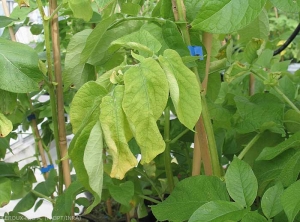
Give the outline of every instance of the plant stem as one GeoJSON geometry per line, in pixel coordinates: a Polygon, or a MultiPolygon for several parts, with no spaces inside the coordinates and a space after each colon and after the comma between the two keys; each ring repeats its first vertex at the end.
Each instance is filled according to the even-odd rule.
{"type": "MultiPolygon", "coordinates": [[[[282,97],[284,101],[290,105],[296,112],[300,114],[300,111],[290,99],[282,92],[278,86],[272,86],[274,85],[270,86],[282,97]]],[[[261,79],[263,81],[264,81],[267,79],[259,73],[255,72],[254,70],[250,70],[250,72],[251,72],[261,79]]]]}
{"type": "MultiPolygon", "coordinates": [[[[192,169],[200,168],[201,162],[200,140],[203,147],[202,150],[209,150],[210,157],[201,157],[205,160],[211,161],[212,168],[213,170],[213,174],[217,176],[221,176],[221,169],[218,156],[216,144],[214,134],[208,109],[205,96],[202,92],[202,85],[199,77],[197,68],[193,68],[193,71],[198,79],[200,90],[202,102],[202,119],[200,118],[197,124],[204,126],[205,130],[201,134],[197,134],[197,140],[199,141],[195,140],[194,152],[193,161],[193,165],[196,164],[192,169]],[[206,140],[208,141],[206,144],[202,142],[206,140]],[[204,123],[202,125],[201,121],[204,123]]],[[[177,20],[184,23],[179,25],[180,30],[182,34],[184,41],[187,45],[190,45],[190,39],[189,32],[185,23],[186,21],[185,9],[184,5],[183,0],[172,0],[174,16],[177,20]]],[[[193,175],[197,175],[194,171],[193,175]]],[[[201,171],[197,170],[197,173],[201,171]]]]}
{"type": "Polygon", "coordinates": [[[116,27],[118,25],[122,23],[123,22],[133,20],[150,21],[150,22],[152,21],[160,23],[167,23],[165,22],[167,21],[162,18],[145,17],[125,17],[127,18],[123,18],[119,20],[118,20],[107,29],[109,30],[116,27]]]}
{"type": "Polygon", "coordinates": [[[243,158],[246,154],[253,146],[261,136],[262,134],[262,132],[257,134],[256,135],[246,146],[238,156],[239,159],[243,159],[243,158]]]}
{"type": "Polygon", "coordinates": [[[138,196],[144,199],[148,200],[154,203],[158,203],[157,204],[161,203],[161,202],[153,198],[143,195],[139,194],[141,195],[138,196]]]}
{"type": "Polygon", "coordinates": [[[170,144],[174,144],[175,143],[183,136],[188,132],[191,131],[189,129],[185,129],[185,130],[178,134],[175,138],[170,141],[170,144]]]}
{"type": "Polygon", "coordinates": [[[37,196],[41,198],[43,198],[47,200],[53,204],[55,204],[55,201],[52,199],[46,196],[45,195],[34,190],[31,190],[32,193],[37,196]]]}
{"type": "Polygon", "coordinates": [[[170,144],[170,108],[171,107],[167,106],[164,112],[164,118],[165,116],[164,125],[164,138],[166,145],[166,147],[164,153],[165,169],[169,187],[170,188],[170,192],[172,192],[174,188],[174,184],[172,168],[171,163],[170,144]]]}
{"type": "Polygon", "coordinates": [[[208,84],[208,78],[210,67],[210,62],[212,46],[213,36],[211,33],[204,32],[202,35],[202,37],[203,45],[205,46],[207,55],[206,57],[206,61],[205,76],[202,82],[202,88],[204,91],[204,95],[206,95],[208,84]]]}
{"type": "Polygon", "coordinates": [[[51,14],[49,17],[45,18],[47,20],[52,20],[53,19],[56,14],[57,16],[58,11],[60,10],[63,5],[64,4],[61,4],[57,7],[56,8],[51,14]]]}
{"type": "MultiPolygon", "coordinates": [[[[50,0],[50,14],[52,14],[53,19],[51,20],[52,42],[53,54],[54,58],[54,62],[55,80],[57,84],[56,89],[57,108],[58,122],[59,146],[61,157],[65,157],[67,154],[67,145],[66,134],[65,123],[64,108],[63,87],[61,67],[60,50],[59,32],[58,17],[57,13],[59,8],[56,0],[50,0]]],[[[69,161],[70,160],[66,159],[62,161],[63,177],[66,188],[68,188],[71,183],[70,168],[69,161]]]]}

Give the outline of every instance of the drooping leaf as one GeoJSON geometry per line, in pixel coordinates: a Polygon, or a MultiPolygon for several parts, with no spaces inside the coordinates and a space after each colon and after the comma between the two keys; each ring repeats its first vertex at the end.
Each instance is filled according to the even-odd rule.
{"type": "Polygon", "coordinates": [[[2,177],[4,178],[0,178],[0,208],[1,208],[8,204],[11,198],[11,182],[8,178],[2,177]]]}
{"type": "Polygon", "coordinates": [[[13,130],[13,126],[11,121],[5,116],[1,113],[0,114],[0,137],[5,137],[13,130]]]}
{"type": "Polygon", "coordinates": [[[237,203],[235,203],[227,201],[220,200],[216,200],[207,203],[203,205],[196,210],[191,217],[188,222],[215,222],[234,221],[240,221],[247,212],[247,209],[245,209],[237,203]]]}
{"type": "Polygon", "coordinates": [[[139,51],[141,55],[145,56],[145,57],[154,55],[152,54],[156,53],[160,50],[161,46],[160,42],[148,32],[142,29],[138,31],[124,36],[112,42],[111,45],[117,45],[137,50],[139,51]]]}
{"type": "Polygon", "coordinates": [[[264,194],[261,200],[261,204],[262,210],[264,214],[268,219],[272,218],[282,211],[283,209],[280,200],[284,189],[283,188],[282,184],[278,183],[277,184],[269,188],[264,194]]]}
{"type": "Polygon", "coordinates": [[[18,212],[24,212],[30,210],[34,205],[37,199],[37,196],[35,195],[31,192],[30,192],[20,200],[16,205],[13,210],[13,211],[18,212]]]}
{"type": "Polygon", "coordinates": [[[5,27],[9,25],[15,21],[17,21],[17,19],[15,19],[8,17],[4,16],[0,16],[0,28],[1,28],[5,27]]]}
{"type": "Polygon", "coordinates": [[[68,0],[68,2],[69,6],[72,11],[74,15],[74,17],[84,19],[82,20],[88,21],[92,18],[93,12],[91,5],[91,1],[89,0],[68,0]]]}
{"type": "Polygon", "coordinates": [[[12,92],[19,93],[25,93],[40,89],[38,84],[43,78],[43,74],[39,71],[38,64],[38,57],[36,52],[30,47],[26,45],[19,43],[10,41],[0,38],[0,67],[6,67],[0,70],[0,76],[1,82],[0,89],[12,92]]]}
{"type": "Polygon", "coordinates": [[[69,187],[65,190],[65,192],[57,197],[55,206],[54,207],[52,213],[52,217],[57,219],[55,221],[61,222],[66,220],[64,216],[71,216],[72,208],[74,204],[74,201],[77,195],[83,191],[84,189],[82,185],[79,181],[74,181],[76,182],[72,182],[69,187]]]}
{"type": "Polygon", "coordinates": [[[181,181],[176,185],[174,190],[168,198],[164,201],[158,205],[152,206],[153,213],[157,219],[162,221],[166,220],[175,221],[183,221],[188,220],[195,211],[201,206],[206,203],[210,201],[220,200],[229,201],[228,193],[227,193],[225,185],[219,178],[211,176],[205,176],[201,175],[188,178],[181,181]]]}
{"type": "Polygon", "coordinates": [[[172,50],[165,50],[164,55],[159,57],[159,61],[164,70],[168,80],[170,89],[170,93],[172,101],[179,119],[186,127],[192,130],[200,116],[201,110],[201,102],[200,91],[198,83],[195,74],[184,65],[180,57],[176,51],[172,50]]]}
{"type": "Polygon", "coordinates": [[[241,221],[242,222],[267,222],[266,218],[257,212],[255,211],[251,211],[249,212],[245,215],[241,221]]]}
{"type": "Polygon", "coordinates": [[[84,157],[83,160],[84,166],[88,175],[89,181],[88,181],[91,188],[98,196],[99,199],[101,199],[102,190],[103,182],[103,161],[102,157],[103,151],[103,141],[102,130],[99,122],[97,122],[92,129],[88,139],[84,153],[84,157]]]}
{"type": "MultiPolygon", "coordinates": [[[[111,16],[106,19],[102,20],[95,28],[90,34],[87,39],[86,44],[82,52],[80,60],[83,64],[87,62],[89,58],[96,49],[99,44],[103,44],[103,42],[101,42],[101,38],[112,23],[115,21],[116,17],[117,16],[111,16]]],[[[73,0],[75,1],[77,0],[73,0]]]]}
{"type": "Polygon", "coordinates": [[[125,91],[122,105],[125,113],[130,123],[132,123],[135,129],[134,136],[141,149],[142,159],[142,163],[148,163],[159,154],[163,152],[165,148],[165,144],[159,131],[157,126],[156,121],[161,115],[167,103],[169,90],[167,80],[163,71],[157,62],[151,58],[147,58],[141,62],[138,66],[131,67],[124,75],[125,91]]]}
{"type": "Polygon", "coordinates": [[[204,0],[204,2],[198,13],[197,17],[191,24],[194,29],[199,29],[207,32],[216,33],[230,33],[238,30],[246,26],[256,19],[263,9],[265,4],[266,0],[225,0],[221,1],[217,0],[204,0]]]}
{"type": "Polygon", "coordinates": [[[113,199],[122,204],[126,206],[128,206],[130,205],[130,201],[133,197],[134,193],[134,185],[132,181],[127,181],[123,183],[122,183],[119,185],[113,185],[109,186],[109,191],[113,199]]]}
{"type": "Polygon", "coordinates": [[[113,159],[113,163],[112,170],[110,176],[119,179],[123,179],[127,171],[137,165],[137,160],[131,152],[127,142],[132,138],[132,134],[127,120],[124,112],[122,108],[122,104],[124,93],[124,86],[117,86],[114,90],[112,95],[105,96],[102,101],[100,108],[101,108],[100,119],[101,124],[105,138],[106,143],[109,148],[108,152],[112,155],[113,159]]]}
{"type": "Polygon", "coordinates": [[[38,201],[37,202],[34,207],[34,212],[36,212],[43,203],[43,201],[45,200],[41,199],[38,201]]]}
{"type": "Polygon", "coordinates": [[[93,74],[93,76],[95,71],[94,69],[91,65],[83,63],[80,63],[81,54],[83,49],[84,49],[87,39],[89,35],[92,31],[91,29],[87,29],[75,34],[71,39],[69,45],[68,43],[67,51],[65,59],[65,68],[63,73],[64,85],[65,88],[71,86],[69,85],[73,84],[75,88],[79,89],[85,82],[87,82],[89,74],[93,74]]]}
{"type": "Polygon", "coordinates": [[[226,186],[229,194],[233,200],[239,204],[244,207],[250,207],[254,201],[256,197],[258,188],[258,185],[257,180],[251,168],[248,164],[241,160],[237,158],[234,158],[234,159],[228,168],[226,173],[225,176],[226,186]]]}
{"type": "Polygon", "coordinates": [[[240,36],[240,41],[243,42],[247,42],[251,40],[253,38],[255,38],[267,40],[269,35],[269,21],[267,11],[264,9],[255,20],[250,23],[249,25],[242,29],[238,32],[240,36]]]}
{"type": "Polygon", "coordinates": [[[300,180],[298,180],[298,181],[294,183],[286,189],[283,193],[281,197],[281,203],[284,210],[288,218],[288,221],[290,222],[294,221],[295,218],[298,213],[299,213],[300,209],[300,180]]]}
{"type": "Polygon", "coordinates": [[[295,12],[293,13],[299,12],[300,8],[300,3],[299,1],[289,0],[282,1],[280,0],[271,0],[271,1],[274,6],[275,7],[283,11],[288,12],[295,12]]]}
{"type": "Polygon", "coordinates": [[[248,43],[245,48],[244,53],[244,59],[250,64],[254,63],[255,61],[258,57],[264,47],[265,41],[263,39],[253,38],[248,42],[248,43]]]}
{"type": "Polygon", "coordinates": [[[89,118],[92,114],[94,119],[99,117],[100,111],[99,106],[101,102],[103,95],[104,97],[107,93],[106,89],[105,89],[101,86],[95,82],[91,81],[84,84],[78,91],[75,95],[71,104],[70,109],[70,118],[72,125],[72,129],[74,133],[76,133],[86,118],[89,118]]]}
{"type": "Polygon", "coordinates": [[[266,147],[261,153],[257,159],[258,160],[270,160],[276,157],[288,149],[299,146],[300,144],[300,132],[298,132],[296,133],[281,143],[274,147],[266,147]]]}
{"type": "Polygon", "coordinates": [[[242,133],[246,133],[255,131],[259,130],[263,128],[265,129],[267,128],[273,132],[278,133],[283,133],[282,131],[283,129],[282,124],[284,105],[277,97],[271,94],[267,94],[257,93],[248,100],[247,98],[240,96],[236,96],[234,99],[236,103],[237,108],[241,118],[237,124],[238,132],[242,133]]]}

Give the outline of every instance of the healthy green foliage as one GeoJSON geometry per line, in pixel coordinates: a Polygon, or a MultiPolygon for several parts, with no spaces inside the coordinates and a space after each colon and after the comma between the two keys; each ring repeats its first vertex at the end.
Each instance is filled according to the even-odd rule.
{"type": "Polygon", "coordinates": [[[281,203],[286,214],[288,218],[288,221],[290,222],[294,221],[295,218],[298,213],[299,213],[300,209],[300,182],[298,179],[298,181],[294,183],[284,191],[281,197],[281,203]]]}
{"type": "Polygon", "coordinates": [[[264,194],[262,198],[261,203],[262,210],[264,214],[267,218],[271,218],[275,216],[283,210],[280,200],[283,192],[283,186],[279,183],[269,188],[264,194]]]}
{"type": "Polygon", "coordinates": [[[74,17],[79,18],[81,18],[85,20],[85,21],[89,21],[92,18],[93,12],[91,5],[91,2],[88,0],[68,0],[68,3],[71,10],[73,11],[74,17]]]}
{"type": "Polygon", "coordinates": [[[1,28],[5,27],[9,25],[15,21],[17,21],[17,19],[10,18],[5,16],[0,16],[0,28],[1,28]]]}
{"type": "Polygon", "coordinates": [[[2,207],[8,204],[11,198],[10,194],[11,192],[11,181],[7,178],[0,178],[0,207],[2,207]]]}
{"type": "Polygon", "coordinates": [[[257,180],[251,168],[248,164],[237,158],[234,158],[233,162],[230,165],[225,175],[226,186],[229,194],[233,200],[239,204],[244,207],[250,207],[253,203],[255,199],[257,194],[258,186],[257,180]]]}

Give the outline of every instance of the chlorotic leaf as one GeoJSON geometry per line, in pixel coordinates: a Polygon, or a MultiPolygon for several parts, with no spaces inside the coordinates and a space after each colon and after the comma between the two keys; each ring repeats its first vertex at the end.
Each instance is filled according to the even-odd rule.
{"type": "Polygon", "coordinates": [[[13,126],[11,121],[5,116],[1,113],[0,114],[0,137],[5,137],[13,130],[13,126]]]}
{"type": "Polygon", "coordinates": [[[168,80],[170,89],[170,95],[180,122],[188,128],[192,130],[200,116],[201,110],[201,103],[200,90],[197,79],[194,73],[185,66],[182,61],[179,55],[176,51],[172,50],[165,50],[164,55],[159,57],[159,61],[164,70],[168,80]]]}
{"type": "Polygon", "coordinates": [[[207,203],[198,208],[192,215],[188,222],[214,222],[235,221],[240,221],[247,212],[247,210],[245,209],[237,203],[235,203],[227,201],[220,200],[216,200],[207,203]]]}
{"type": "Polygon", "coordinates": [[[290,222],[294,221],[295,218],[298,213],[299,213],[300,209],[300,180],[298,180],[298,181],[294,183],[286,189],[283,193],[281,197],[281,203],[286,214],[288,218],[288,221],[290,222]]]}
{"type": "Polygon", "coordinates": [[[74,17],[84,19],[82,20],[88,21],[92,18],[93,12],[91,5],[91,1],[89,0],[68,0],[69,6],[72,11],[73,11],[74,17]]]}
{"type": "Polygon", "coordinates": [[[91,188],[98,196],[99,200],[101,198],[103,182],[103,161],[102,157],[103,151],[103,141],[102,130],[99,122],[97,122],[92,129],[88,139],[84,153],[83,161],[84,165],[85,168],[88,175],[89,181],[88,181],[91,188]]]}
{"type": "Polygon", "coordinates": [[[161,115],[167,103],[169,90],[167,80],[163,71],[157,62],[153,58],[148,58],[144,60],[137,66],[132,67],[125,72],[124,75],[125,91],[122,106],[127,117],[135,129],[134,136],[141,149],[142,159],[142,163],[148,163],[159,154],[163,152],[165,148],[165,144],[157,126],[156,121],[161,115]]]}
{"type": "Polygon", "coordinates": [[[267,147],[263,149],[263,150],[258,157],[257,160],[270,160],[276,157],[288,149],[295,147],[300,145],[300,132],[298,132],[296,133],[284,141],[277,145],[273,147],[267,147]]]}
{"type": "Polygon", "coordinates": [[[0,67],[5,67],[0,70],[0,77],[1,81],[0,88],[7,91],[18,93],[25,93],[40,89],[38,84],[43,78],[43,74],[39,71],[38,64],[38,56],[36,52],[30,47],[26,45],[19,43],[10,41],[0,38],[0,67]]]}
{"type": "Polygon", "coordinates": [[[283,188],[282,184],[278,183],[277,184],[269,188],[264,194],[261,200],[261,204],[262,210],[265,216],[270,219],[271,218],[275,216],[283,210],[280,200],[284,189],[283,188]]]}
{"type": "Polygon", "coordinates": [[[7,178],[0,178],[0,208],[1,208],[8,204],[11,198],[11,181],[7,178]]]}
{"type": "Polygon", "coordinates": [[[68,45],[65,60],[65,69],[63,73],[64,87],[68,87],[72,84],[75,88],[79,89],[88,79],[88,76],[91,72],[93,75],[94,71],[94,70],[93,66],[84,63],[80,63],[81,54],[83,49],[84,49],[88,36],[92,31],[91,29],[87,29],[75,34],[71,39],[68,45]]]}
{"type": "Polygon", "coordinates": [[[84,84],[78,91],[75,95],[71,104],[70,111],[70,118],[72,125],[73,132],[75,133],[77,132],[84,121],[85,118],[89,118],[92,112],[97,111],[93,115],[94,117],[98,118],[99,114],[100,114],[100,110],[99,106],[101,102],[103,95],[104,97],[107,93],[106,89],[105,89],[101,86],[95,82],[91,81],[84,84]]]}
{"type": "Polygon", "coordinates": [[[132,134],[127,120],[124,112],[122,108],[122,104],[124,93],[124,86],[117,86],[114,90],[112,95],[105,96],[102,101],[100,108],[101,108],[100,118],[101,126],[102,126],[106,144],[109,148],[108,152],[109,152],[113,159],[113,163],[112,170],[110,176],[119,179],[123,179],[127,171],[136,166],[137,164],[137,160],[131,152],[127,142],[132,138],[132,134]]]}
{"type": "Polygon", "coordinates": [[[229,197],[224,183],[218,178],[213,176],[206,176],[203,175],[199,176],[190,177],[179,182],[175,187],[175,188],[168,198],[163,202],[151,207],[152,211],[156,218],[160,221],[184,221],[188,220],[191,216],[199,207],[208,202],[213,201],[220,200],[229,201],[229,197]]]}
{"type": "Polygon", "coordinates": [[[255,20],[263,9],[265,4],[266,0],[222,0],[204,0],[204,2],[198,13],[197,17],[191,24],[194,29],[199,29],[207,32],[216,33],[230,33],[238,30],[250,24],[254,20],[255,20]]]}
{"type": "Polygon", "coordinates": [[[225,176],[226,186],[229,194],[233,200],[239,204],[244,207],[250,207],[254,201],[256,197],[258,189],[258,185],[257,180],[251,168],[248,164],[241,160],[237,158],[234,158],[234,159],[228,168],[226,173],[225,176]]]}

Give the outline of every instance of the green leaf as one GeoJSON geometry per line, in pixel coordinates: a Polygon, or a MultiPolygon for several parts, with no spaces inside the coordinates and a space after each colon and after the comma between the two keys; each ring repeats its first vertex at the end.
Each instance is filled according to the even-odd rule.
{"type": "Polygon", "coordinates": [[[122,183],[119,185],[110,185],[109,187],[109,191],[113,199],[118,202],[126,206],[130,206],[130,201],[133,197],[134,193],[134,185],[132,181],[127,181],[123,183],[122,183]]]}
{"type": "Polygon", "coordinates": [[[204,0],[185,0],[184,3],[186,9],[186,13],[187,21],[190,22],[194,20],[198,12],[201,8],[201,7],[203,4],[204,0]]]}
{"type": "Polygon", "coordinates": [[[112,46],[116,45],[126,47],[132,49],[138,50],[140,54],[141,55],[146,57],[151,56],[155,53],[156,53],[160,50],[161,46],[160,42],[148,32],[142,29],[138,31],[124,36],[116,40],[111,43],[112,46]]]}
{"type": "Polygon", "coordinates": [[[19,43],[10,41],[0,38],[0,67],[6,67],[0,70],[0,76],[1,82],[0,89],[12,92],[19,93],[26,93],[32,91],[38,90],[39,88],[38,82],[43,79],[43,74],[39,71],[38,64],[38,57],[36,52],[30,47],[26,45],[19,43]]]}
{"type": "Polygon", "coordinates": [[[1,208],[8,204],[11,198],[11,181],[7,178],[3,177],[5,178],[0,178],[0,208],[1,208]]]}
{"type": "Polygon", "coordinates": [[[191,217],[188,222],[215,222],[234,221],[238,221],[242,219],[245,214],[246,214],[247,210],[242,208],[238,203],[234,203],[220,200],[215,200],[217,201],[212,201],[207,203],[203,205],[195,211],[191,217]]]}
{"type": "Polygon", "coordinates": [[[52,213],[52,217],[57,219],[54,221],[61,222],[65,221],[65,216],[70,216],[72,211],[72,207],[73,207],[76,196],[77,195],[83,191],[83,187],[81,183],[78,181],[74,181],[76,182],[71,183],[69,187],[65,190],[63,194],[59,195],[56,200],[56,203],[53,209],[52,213]]]}
{"type": "Polygon", "coordinates": [[[0,137],[6,137],[13,129],[13,127],[12,122],[1,113],[0,114],[0,137]]]}
{"type": "Polygon", "coordinates": [[[5,177],[18,177],[20,176],[19,172],[18,163],[8,163],[1,161],[0,162],[0,170],[1,168],[0,174],[0,178],[5,177]]]}
{"type": "Polygon", "coordinates": [[[112,170],[109,176],[119,179],[123,179],[127,171],[136,166],[137,165],[137,161],[135,157],[131,152],[127,142],[132,138],[132,134],[127,120],[124,112],[122,108],[122,104],[124,93],[124,86],[117,86],[114,90],[112,95],[105,96],[102,101],[100,108],[101,108],[100,119],[101,124],[105,138],[106,143],[109,148],[108,152],[112,155],[113,159],[113,163],[112,170]]]}
{"type": "Polygon", "coordinates": [[[0,90],[0,112],[4,113],[5,114],[10,114],[16,109],[17,105],[17,94],[15,93],[7,92],[9,91],[0,90]]]}
{"type": "Polygon", "coordinates": [[[172,9],[172,2],[168,0],[160,0],[156,5],[152,12],[152,16],[155,17],[161,17],[167,20],[174,20],[174,15],[172,9]]]}
{"type": "Polygon", "coordinates": [[[251,168],[248,164],[241,160],[237,158],[234,158],[234,159],[228,168],[226,173],[225,176],[226,186],[229,194],[233,200],[244,207],[250,207],[253,203],[255,199],[257,194],[258,186],[257,180],[251,168]]]}
{"type": "Polygon", "coordinates": [[[125,91],[122,106],[127,117],[134,127],[134,136],[141,149],[142,159],[142,163],[148,163],[159,154],[163,152],[165,148],[165,144],[157,126],[156,121],[161,115],[167,103],[169,90],[167,80],[163,71],[157,62],[153,58],[148,58],[144,60],[137,66],[132,67],[126,71],[124,75],[125,91]]]}
{"type": "Polygon", "coordinates": [[[80,63],[81,55],[82,51],[84,48],[86,44],[87,39],[89,35],[92,31],[91,29],[87,29],[75,34],[71,39],[69,45],[68,43],[67,51],[65,59],[65,68],[63,73],[64,87],[68,87],[72,84],[73,84],[75,88],[79,89],[85,82],[87,82],[89,74],[93,73],[95,72],[94,67],[88,64],[82,63],[80,63]]]}
{"type": "Polygon", "coordinates": [[[242,222],[267,222],[266,218],[264,217],[260,214],[257,212],[251,211],[249,212],[245,215],[241,221],[242,222]]]}
{"type": "Polygon", "coordinates": [[[240,36],[240,41],[243,42],[247,42],[254,38],[260,39],[267,40],[269,35],[269,20],[267,11],[264,9],[255,20],[250,23],[249,25],[242,29],[238,32],[240,36]]]}
{"type": "Polygon", "coordinates": [[[283,210],[280,200],[281,198],[281,196],[284,190],[282,184],[278,183],[277,184],[269,188],[264,194],[261,200],[261,207],[263,212],[265,216],[269,219],[275,216],[283,210]]]}
{"type": "Polygon", "coordinates": [[[13,211],[18,212],[24,212],[30,210],[34,205],[37,199],[37,196],[30,192],[18,202],[14,208],[13,211]]]}
{"type": "Polygon", "coordinates": [[[89,184],[91,188],[94,192],[94,197],[96,193],[97,194],[99,199],[101,199],[102,190],[103,182],[103,161],[102,157],[103,151],[103,139],[101,127],[99,121],[96,124],[92,129],[88,139],[84,153],[83,161],[84,165],[85,168],[89,178],[89,184]]]}
{"type": "Polygon", "coordinates": [[[298,213],[299,213],[300,209],[300,180],[298,180],[298,181],[294,183],[286,189],[283,193],[281,197],[281,203],[286,214],[288,218],[288,221],[290,222],[294,221],[295,218],[298,213]]]}
{"type": "Polygon", "coordinates": [[[35,204],[34,208],[34,212],[36,212],[41,205],[42,205],[44,200],[42,199],[41,199],[35,204]]]}
{"type": "Polygon", "coordinates": [[[15,21],[19,21],[16,19],[15,19],[8,17],[4,16],[0,16],[0,28],[1,28],[5,27],[9,25],[15,21]]]}
{"type": "MultiPolygon", "coordinates": [[[[111,16],[103,20],[99,23],[98,24],[88,37],[86,43],[86,44],[82,52],[80,60],[83,64],[87,62],[89,58],[96,49],[99,44],[103,44],[102,37],[111,24],[115,21],[116,17],[117,16],[111,16]]],[[[75,1],[77,0],[73,0],[75,1]]]]}
{"type": "Polygon", "coordinates": [[[229,201],[228,193],[227,193],[225,185],[219,178],[212,176],[206,176],[202,175],[198,176],[190,177],[181,181],[176,185],[174,190],[166,200],[156,206],[152,206],[153,213],[158,220],[162,221],[166,220],[175,221],[183,221],[188,220],[195,211],[201,206],[206,203],[210,201],[220,200],[229,201]]]}
{"type": "Polygon", "coordinates": [[[88,21],[92,18],[93,12],[91,5],[91,1],[89,0],[68,0],[68,3],[71,10],[73,11],[74,17],[84,19],[82,20],[88,21]]]}
{"type": "Polygon", "coordinates": [[[29,7],[14,7],[14,8],[10,16],[10,18],[16,19],[20,21],[22,21],[26,19],[29,13],[35,10],[36,8],[37,10],[37,5],[35,1],[30,1],[30,3],[29,7]]]}
{"type": "Polygon", "coordinates": [[[238,30],[250,24],[254,20],[256,19],[263,9],[265,4],[266,0],[243,0],[242,2],[239,0],[225,0],[221,1],[217,0],[204,0],[204,2],[198,13],[197,17],[191,24],[193,28],[213,33],[230,33],[238,30]]]}
{"type": "Polygon", "coordinates": [[[170,95],[180,122],[188,128],[192,130],[200,116],[201,110],[201,102],[200,91],[197,79],[194,73],[184,65],[179,55],[176,51],[172,50],[165,50],[164,55],[159,57],[159,61],[164,70],[168,80],[170,89],[170,95]]]}
{"type": "Polygon", "coordinates": [[[129,2],[125,3],[124,2],[121,6],[121,11],[122,13],[130,15],[135,16],[140,12],[141,8],[142,7],[138,4],[136,4],[129,2]]]}
{"type": "Polygon", "coordinates": [[[71,104],[70,109],[70,118],[72,125],[73,132],[76,133],[82,125],[83,124],[85,119],[90,118],[91,114],[94,118],[98,118],[100,111],[99,106],[103,97],[107,94],[107,91],[101,86],[95,82],[91,81],[84,84],[78,91],[75,95],[71,104]]]}
{"type": "Polygon", "coordinates": [[[276,146],[272,147],[266,147],[261,153],[257,159],[258,160],[270,160],[278,156],[278,155],[291,148],[296,147],[300,145],[300,132],[298,132],[296,133],[281,143],[276,146]]]}
{"type": "Polygon", "coordinates": [[[299,12],[300,8],[300,2],[297,0],[298,1],[291,0],[287,0],[283,1],[279,0],[270,0],[273,5],[280,10],[287,12],[295,12],[293,13],[299,12]]]}
{"type": "Polygon", "coordinates": [[[298,150],[293,157],[291,157],[282,170],[278,178],[282,183],[284,187],[287,187],[296,181],[298,178],[300,170],[300,153],[298,150]]]}
{"type": "Polygon", "coordinates": [[[275,96],[271,94],[264,93],[257,93],[248,99],[244,97],[240,96],[235,96],[234,99],[235,100],[238,112],[241,117],[237,124],[237,129],[239,133],[246,133],[256,131],[263,127],[265,131],[267,125],[271,126],[267,128],[273,132],[278,133],[283,133],[282,118],[283,118],[284,104],[275,96]]]}
{"type": "Polygon", "coordinates": [[[261,39],[253,38],[251,40],[246,46],[244,53],[244,59],[250,64],[254,63],[255,61],[258,57],[265,45],[265,41],[261,39]]]}

